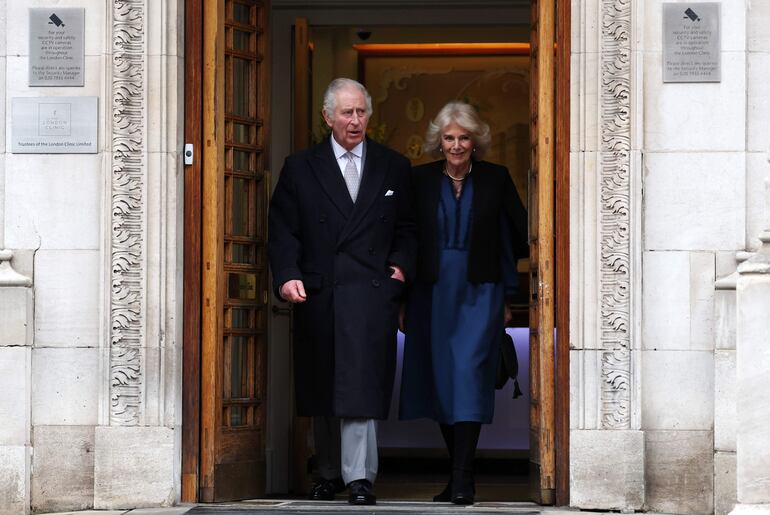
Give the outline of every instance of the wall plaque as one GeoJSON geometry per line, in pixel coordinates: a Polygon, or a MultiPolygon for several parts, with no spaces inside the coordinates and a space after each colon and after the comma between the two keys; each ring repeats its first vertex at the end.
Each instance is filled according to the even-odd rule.
{"type": "Polygon", "coordinates": [[[719,3],[663,3],[663,82],[720,82],[721,78],[720,7],[719,3]]]}
{"type": "Polygon", "coordinates": [[[85,8],[62,8],[53,7],[49,8],[29,8],[29,86],[84,86],[84,28],[85,8]]]}
{"type": "Polygon", "coordinates": [[[11,130],[11,153],[97,153],[97,121],[98,97],[83,97],[12,97],[11,130]]]}

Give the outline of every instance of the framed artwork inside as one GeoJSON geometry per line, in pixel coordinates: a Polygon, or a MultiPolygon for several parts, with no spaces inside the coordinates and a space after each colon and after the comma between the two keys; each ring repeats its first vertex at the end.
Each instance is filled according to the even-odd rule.
{"type": "Polygon", "coordinates": [[[439,159],[438,155],[423,148],[424,138],[430,122],[447,102],[455,100],[465,101],[475,107],[484,121],[490,125],[492,141],[484,160],[504,165],[508,168],[522,200],[527,201],[527,172],[529,165],[529,82],[530,73],[529,43],[481,43],[477,44],[392,44],[353,45],[358,54],[358,78],[367,88],[372,96],[374,111],[367,130],[369,137],[390,147],[409,157],[413,164],[420,164],[439,159]]]}

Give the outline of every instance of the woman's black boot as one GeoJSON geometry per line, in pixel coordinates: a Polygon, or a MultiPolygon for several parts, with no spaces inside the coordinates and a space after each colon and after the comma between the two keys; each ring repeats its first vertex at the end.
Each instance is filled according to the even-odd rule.
{"type": "Polygon", "coordinates": [[[459,422],[454,425],[454,441],[453,468],[451,485],[451,502],[455,504],[464,505],[474,504],[475,490],[473,464],[481,426],[479,422],[459,422]]]}
{"type": "Polygon", "coordinates": [[[447,484],[441,493],[433,497],[433,502],[451,502],[452,474],[451,470],[453,461],[452,457],[454,452],[454,426],[447,424],[440,424],[440,429],[449,454],[450,468],[449,479],[447,484]]]}

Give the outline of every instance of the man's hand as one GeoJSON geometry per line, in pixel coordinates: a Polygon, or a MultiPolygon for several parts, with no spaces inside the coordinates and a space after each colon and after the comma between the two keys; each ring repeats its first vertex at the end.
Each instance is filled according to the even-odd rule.
{"type": "Polygon", "coordinates": [[[280,289],[280,295],[285,300],[292,303],[298,303],[305,302],[307,298],[303,282],[300,280],[289,280],[282,285],[280,289]]]}
{"type": "Polygon", "coordinates": [[[390,268],[392,272],[390,278],[398,280],[402,282],[405,282],[405,276],[401,268],[396,265],[390,265],[390,268]]]}

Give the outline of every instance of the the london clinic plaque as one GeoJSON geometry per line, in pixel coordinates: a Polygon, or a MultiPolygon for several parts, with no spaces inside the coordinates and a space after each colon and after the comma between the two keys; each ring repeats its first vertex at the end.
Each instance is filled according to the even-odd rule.
{"type": "Polygon", "coordinates": [[[98,110],[98,96],[82,97],[13,97],[11,105],[11,153],[51,154],[56,153],[96,153],[98,149],[97,132],[98,110]]]}
{"type": "Polygon", "coordinates": [[[29,8],[29,86],[84,86],[84,32],[85,8],[62,8],[53,7],[49,8],[29,8]]]}
{"type": "Polygon", "coordinates": [[[663,3],[663,82],[721,82],[720,3],[711,2],[709,3],[663,3]]]}

